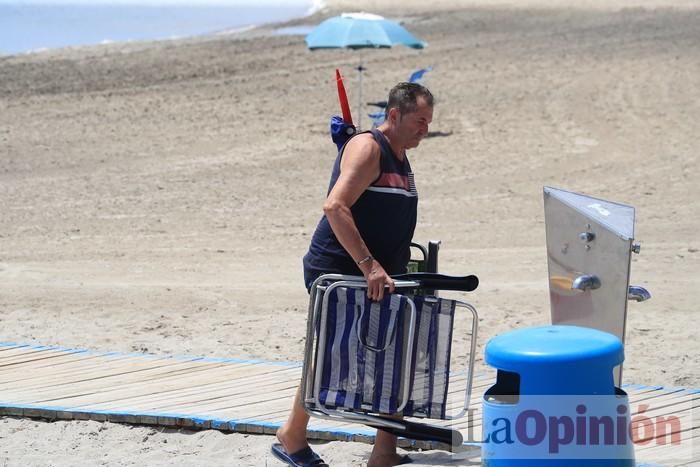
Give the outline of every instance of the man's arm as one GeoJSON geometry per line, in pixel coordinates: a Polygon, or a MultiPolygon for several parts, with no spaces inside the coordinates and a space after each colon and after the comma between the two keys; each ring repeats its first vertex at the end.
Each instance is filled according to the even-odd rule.
{"type": "Polygon", "coordinates": [[[352,216],[351,208],[361,195],[380,174],[380,149],[371,134],[363,134],[355,137],[348,142],[343,154],[340,167],[341,171],[336,183],[326,199],[323,209],[334,233],[343,247],[357,263],[363,261],[358,266],[368,282],[368,297],[373,300],[382,300],[385,285],[389,287],[390,292],[394,292],[394,284],[380,263],[373,259],[362,261],[372,256],[360,234],[352,216]]]}

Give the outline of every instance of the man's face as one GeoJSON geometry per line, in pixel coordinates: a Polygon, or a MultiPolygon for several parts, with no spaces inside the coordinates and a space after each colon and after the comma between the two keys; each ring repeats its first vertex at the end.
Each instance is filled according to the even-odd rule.
{"type": "Polygon", "coordinates": [[[399,116],[397,130],[407,149],[417,147],[422,139],[428,134],[429,126],[432,121],[433,113],[433,108],[427,104],[423,96],[418,96],[416,103],[416,111],[411,113],[404,114],[399,116]]]}

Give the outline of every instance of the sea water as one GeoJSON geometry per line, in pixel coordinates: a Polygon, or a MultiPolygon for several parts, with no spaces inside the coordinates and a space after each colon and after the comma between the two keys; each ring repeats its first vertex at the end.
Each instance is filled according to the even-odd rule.
{"type": "Polygon", "coordinates": [[[170,39],[238,30],[265,23],[277,22],[305,16],[320,6],[320,2],[312,0],[289,0],[285,1],[259,0],[93,0],[0,0],[0,55],[34,52],[54,48],[116,42],[170,39]]]}

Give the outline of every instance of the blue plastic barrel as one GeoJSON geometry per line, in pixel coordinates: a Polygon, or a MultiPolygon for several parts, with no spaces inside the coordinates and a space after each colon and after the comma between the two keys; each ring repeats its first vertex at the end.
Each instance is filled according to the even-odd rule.
{"type": "Polygon", "coordinates": [[[485,362],[497,369],[497,382],[484,393],[482,426],[484,442],[482,449],[483,465],[491,467],[511,466],[612,467],[631,467],[635,466],[633,444],[629,437],[629,404],[626,394],[614,384],[613,369],[624,361],[623,343],[614,335],[590,328],[557,325],[520,329],[494,337],[488,343],[485,350],[485,362]]]}

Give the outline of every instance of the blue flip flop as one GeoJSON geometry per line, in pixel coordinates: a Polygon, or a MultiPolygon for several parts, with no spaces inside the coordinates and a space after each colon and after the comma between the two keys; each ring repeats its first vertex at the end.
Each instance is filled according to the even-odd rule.
{"type": "Polygon", "coordinates": [[[294,453],[287,453],[281,443],[274,443],[271,448],[272,454],[280,460],[293,467],[330,467],[321,458],[321,457],[308,446],[294,453]]]}
{"type": "Polygon", "coordinates": [[[407,455],[403,455],[400,459],[399,463],[396,465],[403,465],[413,463],[413,459],[407,455]]]}

